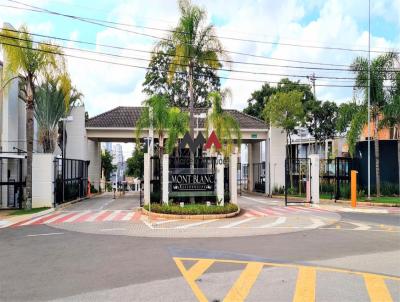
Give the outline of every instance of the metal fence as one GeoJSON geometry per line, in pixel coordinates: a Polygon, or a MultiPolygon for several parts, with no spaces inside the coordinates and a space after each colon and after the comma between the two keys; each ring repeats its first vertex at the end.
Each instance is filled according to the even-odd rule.
{"type": "Polygon", "coordinates": [[[0,208],[22,208],[23,197],[24,193],[24,189],[26,185],[25,179],[23,179],[23,166],[26,161],[26,158],[13,158],[1,157],[0,160],[0,208]]]}
{"type": "Polygon", "coordinates": [[[54,161],[54,199],[55,205],[61,204],[66,202],[85,197],[87,196],[88,188],[88,171],[89,161],[78,160],[74,159],[68,159],[56,158],[54,161]]]}
{"type": "Polygon", "coordinates": [[[337,157],[334,159],[324,159],[320,160],[320,194],[321,198],[326,198],[333,199],[337,200],[343,198],[350,198],[350,174],[351,170],[355,168],[355,164],[354,160],[350,158],[341,157],[337,157]]]}
{"type": "Polygon", "coordinates": [[[293,199],[291,200],[287,197],[299,197],[303,198],[308,196],[306,194],[311,192],[311,177],[310,173],[311,167],[311,163],[310,159],[306,158],[285,158],[285,204],[287,205],[291,203],[307,203],[311,202],[311,198],[305,200],[300,198],[299,200],[293,199]]]}
{"type": "Polygon", "coordinates": [[[254,163],[253,166],[254,191],[256,192],[265,193],[265,162],[261,162],[263,163],[254,163]]]}

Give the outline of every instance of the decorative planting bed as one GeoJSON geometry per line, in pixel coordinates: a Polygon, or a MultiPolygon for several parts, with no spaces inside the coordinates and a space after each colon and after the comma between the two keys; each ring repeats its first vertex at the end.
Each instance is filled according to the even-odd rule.
{"type": "MultiPolygon", "coordinates": [[[[229,203],[223,206],[210,205],[210,206],[199,204],[192,204],[186,205],[182,208],[179,204],[165,205],[155,204],[151,204],[151,215],[156,216],[161,218],[178,219],[214,219],[234,217],[240,213],[240,209],[237,205],[229,203]]],[[[143,213],[149,216],[149,206],[146,204],[143,208],[143,213]]]]}

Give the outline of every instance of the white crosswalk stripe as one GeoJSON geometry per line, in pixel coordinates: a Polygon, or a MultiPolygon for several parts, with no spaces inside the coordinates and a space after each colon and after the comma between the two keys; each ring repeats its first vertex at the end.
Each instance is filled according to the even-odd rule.
{"type": "Polygon", "coordinates": [[[274,222],[266,224],[259,226],[259,228],[264,228],[275,227],[282,224],[286,222],[287,218],[285,217],[281,217],[277,218],[274,222]]]}
{"type": "Polygon", "coordinates": [[[195,223],[194,223],[183,225],[176,227],[176,229],[185,229],[201,225],[211,223],[217,221],[217,219],[213,219],[215,220],[207,220],[195,223]]]}
{"type": "MultiPolygon", "coordinates": [[[[89,211],[85,211],[80,213],[75,213],[77,214],[73,216],[64,221],[64,223],[69,223],[73,222],[78,219],[82,216],[87,214],[91,212],[89,211]]],[[[47,221],[46,223],[51,223],[51,221],[47,221]]],[[[71,213],[67,213],[68,216],[71,213]]],[[[64,216],[66,216],[65,214],[64,216]]]]}
{"type": "Polygon", "coordinates": [[[255,217],[251,217],[246,219],[245,219],[234,222],[227,225],[222,226],[219,228],[231,228],[239,225],[250,221],[256,219],[255,217]]]}
{"type": "MultiPolygon", "coordinates": [[[[35,223],[35,222],[50,216],[54,215],[54,213],[52,213],[42,216],[40,216],[36,218],[30,220],[20,225],[22,226],[31,225],[29,224],[35,223]]],[[[55,216],[58,218],[60,217],[55,216]]]]}
{"type": "Polygon", "coordinates": [[[121,211],[119,210],[114,211],[111,215],[110,215],[106,217],[107,218],[103,220],[106,221],[112,221],[121,211]]]}
{"type": "Polygon", "coordinates": [[[135,213],[136,212],[129,212],[131,213],[127,213],[121,220],[122,221],[129,221],[131,218],[132,220],[132,218],[135,213]]]}
{"type": "Polygon", "coordinates": [[[108,211],[101,211],[99,212],[98,212],[89,217],[86,221],[87,222],[91,222],[95,221],[96,218],[106,212],[108,211]]]}

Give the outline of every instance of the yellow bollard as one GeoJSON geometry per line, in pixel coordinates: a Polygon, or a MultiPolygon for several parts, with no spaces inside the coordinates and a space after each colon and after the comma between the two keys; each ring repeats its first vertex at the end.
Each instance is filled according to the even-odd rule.
{"type": "Polygon", "coordinates": [[[352,207],[356,207],[357,201],[357,173],[359,173],[355,170],[351,170],[351,205],[352,207]]]}

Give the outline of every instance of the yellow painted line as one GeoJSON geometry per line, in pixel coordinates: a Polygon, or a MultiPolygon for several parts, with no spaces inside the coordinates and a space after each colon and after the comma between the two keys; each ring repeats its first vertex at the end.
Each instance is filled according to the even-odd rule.
{"type": "Polygon", "coordinates": [[[236,301],[234,302],[244,301],[248,295],[251,289],[258,277],[264,265],[258,262],[249,262],[246,266],[237,280],[226,296],[223,301],[226,302],[231,302],[236,301]]]}
{"type": "Polygon", "coordinates": [[[365,283],[370,299],[371,302],[391,302],[393,301],[385,283],[384,279],[382,276],[378,276],[370,274],[364,274],[364,279],[365,283]]]}
{"type": "Polygon", "coordinates": [[[316,269],[311,267],[307,267],[301,266],[299,269],[297,280],[295,293],[294,295],[293,302],[314,302],[315,300],[316,273],[316,269]]]}
{"type": "Polygon", "coordinates": [[[201,302],[207,302],[208,300],[199,287],[196,283],[196,279],[200,277],[212,264],[215,261],[211,259],[194,259],[198,261],[198,262],[192,266],[188,271],[182,263],[183,258],[173,258],[178,268],[182,274],[185,279],[188,283],[197,299],[201,302]]]}
{"type": "MultiPolygon", "coordinates": [[[[263,262],[255,262],[258,263],[263,263],[264,265],[278,267],[294,268],[307,267],[313,268],[319,271],[324,271],[342,273],[360,275],[364,276],[365,272],[361,272],[343,269],[338,268],[334,268],[315,266],[308,266],[292,264],[279,263],[263,262]]],[[[223,259],[217,259],[197,258],[193,258],[179,257],[173,259],[184,260],[190,260],[194,261],[205,260],[211,260],[215,262],[224,263],[231,263],[246,264],[251,263],[256,261],[231,260],[223,259]]],[[[400,281],[400,277],[389,276],[376,274],[368,273],[370,275],[379,277],[383,277],[384,279],[391,280],[400,281]]]]}
{"type": "Polygon", "coordinates": [[[336,229],[341,229],[341,226],[340,225],[336,225],[336,229]]]}

